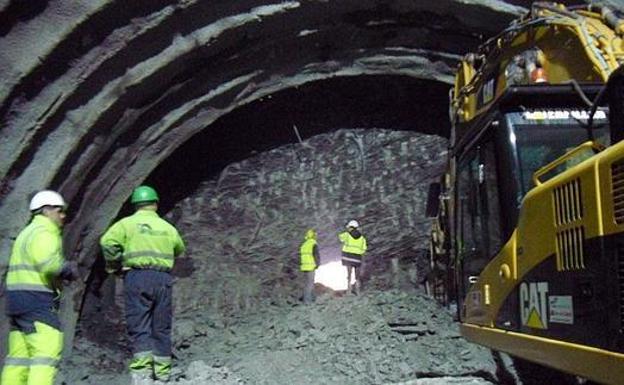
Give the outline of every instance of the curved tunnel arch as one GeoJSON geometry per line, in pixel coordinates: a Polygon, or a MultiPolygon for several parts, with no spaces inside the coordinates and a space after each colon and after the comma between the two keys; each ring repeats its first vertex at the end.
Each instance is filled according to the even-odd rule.
{"type": "MultiPolygon", "coordinates": [[[[80,260],[83,267],[88,269],[97,253],[97,238],[123,205],[132,188],[145,179],[186,142],[227,115],[271,95],[313,84],[327,84],[341,78],[405,77],[412,80],[421,79],[449,85],[454,66],[463,53],[475,47],[484,35],[493,35],[523,10],[498,1],[476,4],[450,0],[436,2],[376,1],[296,1],[282,2],[250,1],[236,2],[166,1],[142,2],[128,6],[126,2],[103,0],[77,6],[74,1],[40,2],[26,18],[9,22],[0,41],[2,80],[6,86],[0,96],[2,119],[0,150],[6,156],[0,164],[0,215],[11,220],[1,223],[1,253],[8,256],[12,239],[27,220],[24,196],[47,186],[59,189],[70,201],[75,218],[66,229],[67,255],[80,260]]],[[[83,287],[78,284],[67,306],[76,307],[83,287]]],[[[0,13],[10,13],[13,2],[0,13]]]]}

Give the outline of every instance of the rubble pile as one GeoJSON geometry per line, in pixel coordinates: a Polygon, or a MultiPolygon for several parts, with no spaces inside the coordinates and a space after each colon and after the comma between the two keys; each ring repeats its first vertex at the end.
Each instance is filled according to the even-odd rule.
{"type": "MultiPolygon", "coordinates": [[[[169,383],[178,385],[291,384],[397,384],[428,385],[443,384],[497,384],[496,364],[489,351],[461,339],[450,312],[427,297],[420,290],[406,291],[366,291],[359,296],[324,293],[311,305],[296,304],[267,306],[255,309],[251,312],[216,321],[208,314],[193,311],[178,315],[175,324],[174,336],[176,357],[174,379],[169,383]]],[[[76,348],[80,352],[65,363],[65,384],[115,385],[129,383],[128,375],[124,373],[123,365],[124,357],[93,353],[99,350],[79,345],[87,341],[79,341],[76,348]]]]}

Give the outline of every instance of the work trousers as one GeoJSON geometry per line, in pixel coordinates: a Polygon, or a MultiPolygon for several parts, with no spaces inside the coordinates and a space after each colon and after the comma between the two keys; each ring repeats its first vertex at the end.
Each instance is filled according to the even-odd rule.
{"type": "Polygon", "coordinates": [[[354,285],[356,294],[359,294],[361,287],[361,268],[363,261],[363,255],[350,253],[343,251],[342,254],[342,265],[346,267],[347,271],[347,293],[351,293],[354,285]],[[356,282],[352,285],[351,281],[353,274],[356,282]]]}
{"type": "Polygon", "coordinates": [[[28,318],[13,315],[10,320],[11,328],[8,338],[8,350],[0,380],[0,385],[53,385],[58,370],[57,367],[60,360],[63,344],[63,335],[61,331],[40,321],[33,321],[28,318]]]}
{"type": "Polygon", "coordinates": [[[304,304],[311,304],[314,300],[314,294],[313,292],[314,288],[315,270],[303,272],[304,276],[304,281],[303,300],[304,304]]]}
{"type": "Polygon", "coordinates": [[[350,293],[354,288],[356,294],[359,294],[361,289],[361,265],[348,264],[344,266],[346,266],[347,272],[347,292],[350,293]],[[352,275],[354,275],[355,281],[352,285],[351,281],[352,275]]]}
{"type": "Polygon", "coordinates": [[[168,379],[171,369],[171,357],[172,345],[171,338],[172,316],[172,278],[169,273],[152,270],[139,270],[133,269],[128,272],[124,279],[124,290],[126,309],[126,323],[133,354],[133,358],[130,363],[129,368],[131,372],[153,375],[158,379],[168,379]]]}

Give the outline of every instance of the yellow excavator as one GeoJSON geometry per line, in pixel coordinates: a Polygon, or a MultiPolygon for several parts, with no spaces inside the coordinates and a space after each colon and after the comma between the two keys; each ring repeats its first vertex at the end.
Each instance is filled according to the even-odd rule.
{"type": "Polygon", "coordinates": [[[606,384],[624,384],[624,140],[624,19],[616,10],[598,4],[570,7],[554,3],[535,2],[529,13],[461,60],[450,101],[451,136],[447,171],[431,191],[438,196],[428,201],[437,203],[427,210],[435,216],[432,233],[429,289],[439,300],[456,305],[462,335],[471,341],[571,376],[606,384]]]}

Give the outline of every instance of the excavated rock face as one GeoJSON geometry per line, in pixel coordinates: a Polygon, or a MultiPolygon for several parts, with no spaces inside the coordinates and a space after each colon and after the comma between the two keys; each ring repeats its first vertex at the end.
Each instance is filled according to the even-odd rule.
{"type": "MultiPolygon", "coordinates": [[[[28,219],[27,204],[29,196],[38,189],[53,188],[61,191],[70,203],[70,221],[65,230],[66,256],[79,261],[86,282],[99,254],[96,240],[121,210],[132,189],[145,180],[156,186],[163,196],[166,210],[188,201],[201,183],[230,163],[247,158],[255,151],[264,151],[296,140],[294,125],[304,138],[343,127],[405,129],[442,136],[448,133],[445,102],[453,70],[460,57],[524,12],[528,2],[446,0],[434,1],[389,0],[224,1],[174,0],[133,1],[97,0],[87,2],[34,0],[28,1],[7,0],[0,3],[0,82],[0,217],[0,270],[5,271],[12,241],[28,219]],[[202,152],[201,143],[214,145],[211,153],[202,152]],[[185,165],[175,169],[174,161],[185,165]]],[[[69,289],[62,314],[70,337],[82,302],[85,285],[82,281],[69,289]]]]}

